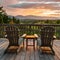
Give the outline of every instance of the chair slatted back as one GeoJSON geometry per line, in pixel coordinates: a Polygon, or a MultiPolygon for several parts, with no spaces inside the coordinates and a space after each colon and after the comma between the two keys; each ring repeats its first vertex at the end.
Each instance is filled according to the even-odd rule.
{"type": "Polygon", "coordinates": [[[41,29],[41,45],[44,46],[51,46],[51,44],[53,41],[53,37],[55,30],[53,27],[45,27],[41,29]]]}
{"type": "Polygon", "coordinates": [[[6,29],[7,38],[9,39],[9,43],[11,44],[8,45],[13,46],[18,46],[18,40],[19,38],[18,33],[18,29],[16,27],[12,26],[8,26],[6,29]]]}

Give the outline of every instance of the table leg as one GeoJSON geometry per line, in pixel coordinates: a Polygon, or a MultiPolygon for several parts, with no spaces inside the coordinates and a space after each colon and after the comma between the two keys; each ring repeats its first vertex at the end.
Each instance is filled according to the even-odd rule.
{"type": "Polygon", "coordinates": [[[28,47],[28,39],[26,39],[26,51],[28,47]]]}
{"type": "Polygon", "coordinates": [[[35,39],[33,39],[33,47],[35,51],[35,39]]]}

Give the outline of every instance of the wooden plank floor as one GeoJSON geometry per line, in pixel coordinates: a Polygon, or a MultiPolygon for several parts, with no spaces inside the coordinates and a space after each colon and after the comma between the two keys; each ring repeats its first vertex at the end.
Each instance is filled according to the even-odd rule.
{"type": "Polygon", "coordinates": [[[56,41],[58,40],[54,41],[54,46],[53,46],[55,53],[55,55],[47,54],[42,54],[36,49],[34,52],[33,47],[28,47],[28,50],[25,49],[25,46],[24,49],[21,48],[19,53],[17,55],[15,54],[10,54],[12,53],[9,54],[7,53],[0,58],[0,60],[60,60],[60,41],[56,41]]]}

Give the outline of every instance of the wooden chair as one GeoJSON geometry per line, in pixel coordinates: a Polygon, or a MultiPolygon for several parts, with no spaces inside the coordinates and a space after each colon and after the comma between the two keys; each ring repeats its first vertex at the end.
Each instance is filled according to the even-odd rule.
{"type": "Polygon", "coordinates": [[[42,52],[43,53],[44,52],[51,51],[53,55],[54,53],[55,55],[55,53],[52,47],[53,47],[53,42],[54,38],[53,38],[55,30],[53,27],[45,27],[41,29],[41,38],[40,36],[41,40],[40,38],[41,41],[39,42],[38,40],[38,46],[39,44],[42,52]],[[39,43],[41,42],[41,44],[39,43]],[[48,48],[47,49],[47,47],[48,47],[48,48]]]}
{"type": "Polygon", "coordinates": [[[19,38],[18,33],[18,29],[16,27],[12,26],[8,26],[7,28],[6,26],[6,31],[7,37],[9,41],[9,45],[6,51],[7,52],[16,52],[16,54],[19,47],[18,40],[19,38]]]}

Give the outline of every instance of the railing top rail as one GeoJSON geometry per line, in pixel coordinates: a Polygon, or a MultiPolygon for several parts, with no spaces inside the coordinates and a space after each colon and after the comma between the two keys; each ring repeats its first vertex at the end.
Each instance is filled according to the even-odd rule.
{"type": "Polygon", "coordinates": [[[0,24],[0,26],[11,26],[9,25],[17,26],[21,25],[22,26],[60,26],[60,24],[0,24]]]}

